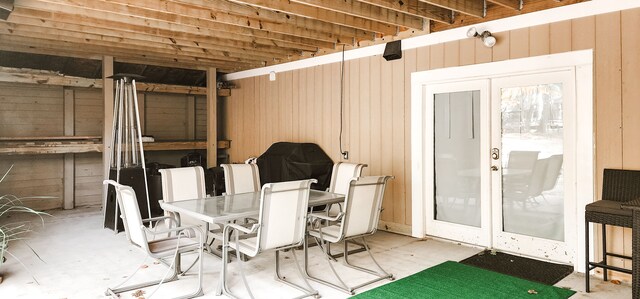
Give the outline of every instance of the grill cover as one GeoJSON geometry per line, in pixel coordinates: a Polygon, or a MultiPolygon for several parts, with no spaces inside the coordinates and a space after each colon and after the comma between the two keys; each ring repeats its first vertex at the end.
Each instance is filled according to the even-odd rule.
{"type": "Polygon", "coordinates": [[[257,158],[257,164],[259,168],[261,183],[267,183],[298,180],[314,178],[318,180],[318,183],[311,186],[312,189],[321,190],[326,190],[330,183],[333,162],[329,156],[316,144],[312,143],[301,143],[279,142],[271,145],[261,156],[257,158]]]}

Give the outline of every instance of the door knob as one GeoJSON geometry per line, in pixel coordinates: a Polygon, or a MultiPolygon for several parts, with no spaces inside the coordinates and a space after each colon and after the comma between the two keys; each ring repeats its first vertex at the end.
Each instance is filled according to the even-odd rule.
{"type": "Polygon", "coordinates": [[[498,171],[499,168],[497,166],[493,165],[492,167],[491,165],[491,170],[494,171],[498,171]]]}

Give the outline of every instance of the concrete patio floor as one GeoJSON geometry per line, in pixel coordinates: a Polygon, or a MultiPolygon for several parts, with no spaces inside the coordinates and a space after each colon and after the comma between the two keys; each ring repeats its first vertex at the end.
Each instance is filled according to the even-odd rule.
{"type": "MultiPolygon", "coordinates": [[[[104,298],[104,292],[107,288],[116,286],[143,264],[134,278],[145,280],[155,277],[160,277],[166,273],[166,267],[146,258],[144,253],[127,242],[124,233],[116,234],[112,231],[102,228],[102,212],[96,208],[80,208],[67,211],[57,210],[51,212],[52,216],[45,219],[45,226],[36,228],[27,241],[43,261],[39,260],[25,243],[17,242],[11,245],[10,251],[23,262],[39,283],[10,255],[0,270],[5,279],[0,285],[0,298],[104,298]]],[[[478,252],[482,249],[431,239],[422,240],[385,232],[379,232],[368,240],[375,256],[385,270],[401,278],[448,260],[458,261],[478,252]]],[[[252,259],[245,264],[245,272],[256,298],[280,298],[298,296],[298,291],[273,280],[273,253],[267,253],[252,259]]],[[[575,273],[557,283],[558,287],[568,287],[578,292],[571,298],[631,298],[631,287],[625,284],[617,285],[592,277],[592,293],[584,293],[584,275],[575,273]]],[[[204,298],[225,298],[215,296],[221,262],[219,258],[206,254],[204,261],[204,298]]],[[[181,280],[164,284],[151,298],[168,298],[181,293],[190,292],[197,282],[194,269],[181,280]]],[[[313,273],[328,272],[327,266],[319,249],[310,248],[310,264],[313,273]]],[[[233,273],[230,282],[232,290],[242,297],[248,298],[237,270],[238,263],[234,260],[230,266],[233,273]]],[[[356,284],[370,277],[338,264],[337,271],[344,273],[347,284],[356,284]]],[[[312,286],[318,290],[323,298],[349,298],[346,294],[311,281],[312,286]]],[[[282,271],[296,279],[296,272],[290,255],[286,253],[282,271]]],[[[366,254],[355,254],[352,262],[366,265],[371,264],[366,254]]],[[[357,294],[388,282],[386,280],[357,290],[357,294]]],[[[299,260],[303,258],[301,251],[295,251],[299,260]]],[[[153,288],[148,288],[144,299],[148,297],[153,288]]],[[[136,298],[126,293],[120,298],[136,298]]]]}

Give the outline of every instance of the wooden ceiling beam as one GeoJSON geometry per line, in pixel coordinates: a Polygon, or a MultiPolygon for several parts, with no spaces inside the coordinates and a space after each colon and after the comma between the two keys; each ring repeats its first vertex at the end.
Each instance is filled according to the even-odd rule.
{"type": "Polygon", "coordinates": [[[408,14],[413,16],[430,19],[441,23],[450,24],[453,19],[453,14],[451,10],[416,0],[359,0],[362,2],[377,6],[386,8],[395,11],[408,14]]]}
{"type": "Polygon", "coordinates": [[[201,26],[210,22],[230,25],[303,37],[327,41],[345,40],[352,39],[373,39],[374,32],[359,30],[352,28],[313,20],[303,23],[301,27],[296,24],[277,22],[271,19],[255,17],[258,15],[247,16],[238,14],[234,11],[224,11],[217,8],[211,2],[206,9],[189,3],[189,5],[174,1],[140,0],[44,0],[63,3],[70,5],[69,3],[94,9],[105,10],[112,12],[156,19],[162,21],[174,22],[188,25],[201,26]]]}
{"type": "Polygon", "coordinates": [[[291,1],[329,10],[364,18],[389,24],[399,26],[421,30],[423,30],[425,25],[425,20],[424,18],[397,12],[384,7],[376,6],[366,3],[353,0],[342,0],[338,1],[332,0],[291,0],[291,1]]]}
{"type": "MultiPolygon", "coordinates": [[[[48,28],[30,25],[7,23],[0,23],[0,34],[18,35],[20,36],[38,38],[44,38],[49,35],[53,35],[60,36],[64,38],[69,37],[77,40],[88,39],[114,43],[118,43],[135,47],[149,47],[167,49],[175,49],[196,54],[200,54],[210,52],[214,53],[218,52],[226,56],[240,58],[245,58],[256,61],[263,61],[282,62],[289,59],[289,55],[282,53],[267,53],[259,51],[239,48],[220,47],[212,44],[204,43],[197,45],[193,43],[175,39],[172,40],[150,36],[141,38],[138,34],[131,34],[126,37],[119,37],[94,33],[86,31],[77,32],[75,31],[67,31],[55,28],[48,28]]],[[[72,40],[64,39],[68,41],[72,40]]]]}
{"type": "Polygon", "coordinates": [[[518,11],[522,10],[523,6],[523,0],[486,0],[489,2],[518,11]]]}
{"type": "Polygon", "coordinates": [[[195,53],[182,51],[178,49],[167,49],[157,48],[149,46],[144,48],[144,51],[136,50],[141,48],[142,46],[133,47],[129,45],[119,43],[115,47],[113,42],[105,41],[99,41],[87,39],[84,40],[62,36],[52,34],[48,35],[34,34],[21,34],[21,32],[14,31],[14,34],[5,34],[0,32],[0,37],[3,37],[6,41],[22,42],[26,44],[35,44],[42,45],[42,43],[59,43],[96,51],[105,48],[122,53],[133,53],[142,55],[148,57],[153,56],[170,58],[177,57],[184,59],[202,60],[206,60],[229,63],[245,63],[250,65],[265,66],[266,62],[263,60],[257,60],[245,59],[237,57],[230,57],[216,53],[195,53]]]}
{"type": "Polygon", "coordinates": [[[486,12],[484,0],[419,0],[419,1],[444,8],[464,14],[481,18],[485,17],[486,12]]]}
{"type": "MultiPolygon", "coordinates": [[[[349,18],[350,22],[332,22],[331,20],[315,18],[310,18],[306,16],[294,14],[272,7],[278,5],[281,0],[275,0],[269,1],[269,7],[265,6],[251,6],[224,0],[172,0],[171,5],[191,6],[210,14],[209,11],[224,13],[281,24],[321,31],[334,33],[340,35],[347,35],[351,31],[359,29],[361,33],[356,33],[352,35],[356,38],[361,34],[371,35],[371,33],[390,34],[396,34],[396,27],[380,22],[376,22],[360,18],[364,22],[353,21],[354,17],[349,18]]],[[[157,6],[158,1],[152,1],[157,6]]],[[[129,1],[127,0],[117,0],[120,1],[129,1]]]]}
{"type": "Polygon", "coordinates": [[[64,56],[67,51],[73,51],[86,54],[94,59],[103,55],[118,57],[136,58],[146,62],[144,64],[154,64],[149,61],[172,61],[176,63],[195,64],[233,68],[252,68],[264,66],[264,63],[251,63],[243,61],[234,62],[200,57],[194,57],[171,53],[166,53],[155,51],[141,51],[137,49],[114,47],[109,47],[90,45],[84,45],[80,47],[76,44],[64,41],[60,41],[53,37],[48,40],[37,40],[30,38],[19,37],[6,35],[0,35],[0,43],[4,45],[10,45],[47,50],[49,55],[64,56]]]}
{"type": "MultiPolygon", "coordinates": [[[[256,10],[256,14],[263,14],[265,10],[277,14],[284,15],[286,19],[292,15],[333,23],[364,30],[371,31],[386,35],[397,35],[398,27],[393,25],[368,19],[306,5],[285,0],[231,0],[237,6],[246,7],[252,10],[256,10]]],[[[203,0],[187,0],[190,2],[210,2],[203,0]]]]}
{"type": "Polygon", "coordinates": [[[274,41],[265,39],[234,35],[235,39],[225,36],[220,37],[216,36],[209,36],[165,30],[151,29],[147,27],[133,26],[126,30],[113,30],[113,26],[121,28],[119,23],[110,23],[106,26],[100,26],[105,22],[89,19],[85,22],[91,25],[85,25],[77,23],[66,23],[69,19],[64,15],[56,14],[51,17],[42,15],[32,11],[24,11],[25,9],[11,16],[12,23],[36,26],[46,28],[53,28],[67,31],[83,33],[84,32],[122,38],[128,37],[151,42],[169,42],[184,45],[192,45],[208,47],[214,45],[236,49],[240,51],[256,51],[293,56],[300,56],[303,51],[309,52],[313,52],[317,51],[317,47],[283,42],[278,42],[274,46],[274,41]]]}
{"type": "Polygon", "coordinates": [[[139,26],[146,27],[150,29],[162,29],[181,32],[215,36],[219,33],[223,32],[232,35],[243,35],[251,37],[257,37],[280,41],[310,45],[320,47],[335,47],[335,41],[329,41],[258,30],[231,25],[211,22],[201,22],[200,24],[186,25],[174,22],[170,22],[151,19],[141,16],[134,16],[107,12],[83,7],[62,5],[53,2],[38,0],[21,0],[16,4],[14,12],[21,8],[27,8],[51,15],[60,13],[71,19],[67,22],[74,22],[81,23],[88,18],[102,22],[119,30],[126,30],[128,26],[139,26]],[[124,27],[114,27],[112,26],[117,23],[122,24],[124,27]]]}

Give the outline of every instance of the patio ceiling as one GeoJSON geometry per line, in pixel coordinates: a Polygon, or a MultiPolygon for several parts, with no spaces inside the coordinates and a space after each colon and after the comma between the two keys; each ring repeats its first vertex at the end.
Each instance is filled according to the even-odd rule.
{"type": "Polygon", "coordinates": [[[312,0],[48,0],[0,0],[0,46],[0,50],[7,51],[93,59],[99,59],[104,55],[114,56],[117,62],[187,68],[217,67],[221,72],[231,72],[281,63],[333,52],[345,45],[347,49],[446,29],[584,1],[580,0],[534,0],[521,2],[517,0],[312,0]]]}

